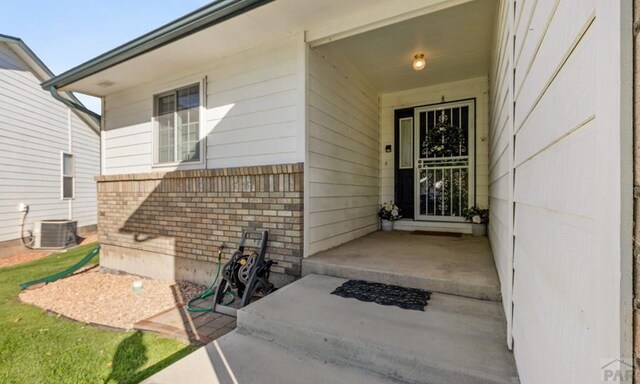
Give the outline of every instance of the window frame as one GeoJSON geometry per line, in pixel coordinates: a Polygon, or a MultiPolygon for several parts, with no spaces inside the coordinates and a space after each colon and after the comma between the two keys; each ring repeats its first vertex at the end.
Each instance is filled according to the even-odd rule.
{"type": "Polygon", "coordinates": [[[76,196],[76,178],[75,155],[70,152],[61,151],[60,160],[60,192],[61,200],[74,200],[76,196]],[[72,192],[70,197],[65,196],[65,192],[64,185],[65,178],[71,178],[72,182],[72,192]],[[71,174],[65,174],[65,156],[69,156],[71,160],[71,174]]]}
{"type": "Polygon", "coordinates": [[[155,91],[152,98],[152,117],[151,121],[152,125],[152,168],[158,168],[170,167],[175,168],[203,168],[206,162],[206,138],[203,134],[203,124],[205,124],[206,98],[205,88],[206,82],[206,78],[199,81],[193,81],[178,85],[174,85],[159,91],[155,91]],[[199,102],[198,111],[198,134],[199,160],[177,161],[178,151],[178,144],[177,137],[178,133],[177,124],[177,92],[194,86],[198,87],[199,102]],[[173,111],[174,121],[174,139],[173,143],[174,147],[174,161],[170,162],[159,162],[160,155],[159,124],[158,118],[159,114],[159,98],[168,95],[175,95],[175,110],[173,111]]]}

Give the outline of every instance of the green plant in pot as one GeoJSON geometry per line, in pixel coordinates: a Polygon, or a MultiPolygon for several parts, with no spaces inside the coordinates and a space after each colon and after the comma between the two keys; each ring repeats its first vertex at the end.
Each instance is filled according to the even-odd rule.
{"type": "Polygon", "coordinates": [[[381,207],[378,214],[381,221],[381,226],[383,231],[391,231],[393,228],[393,222],[401,218],[400,212],[400,208],[395,205],[391,200],[390,202],[384,203],[381,207]]]}
{"type": "Polygon", "coordinates": [[[472,234],[475,236],[486,236],[487,232],[487,225],[489,221],[489,209],[485,209],[477,206],[473,206],[463,211],[463,216],[466,220],[472,224],[472,234]]]}

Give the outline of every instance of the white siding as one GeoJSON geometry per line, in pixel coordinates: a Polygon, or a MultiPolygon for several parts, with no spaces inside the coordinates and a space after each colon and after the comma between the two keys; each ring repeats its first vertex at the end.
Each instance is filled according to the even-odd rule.
{"type": "Polygon", "coordinates": [[[19,57],[5,44],[0,44],[0,242],[19,238],[18,228],[22,213],[16,211],[20,202],[30,206],[28,223],[44,219],[77,219],[79,227],[96,224],[96,198],[94,176],[99,175],[99,135],[40,87],[41,81],[19,57]],[[61,200],[61,151],[70,151],[75,155],[76,173],[76,200],[61,200]]]}
{"type": "Polygon", "coordinates": [[[620,101],[612,101],[621,83],[597,80],[605,74],[620,74],[620,57],[612,58],[610,48],[619,44],[620,28],[614,25],[615,17],[601,18],[602,9],[620,9],[612,3],[588,0],[531,1],[503,1],[496,44],[492,81],[492,105],[490,179],[491,224],[489,233],[503,290],[508,319],[513,305],[512,332],[517,365],[522,383],[583,383],[599,381],[600,367],[612,359],[623,357],[629,324],[621,302],[631,286],[625,287],[627,271],[622,268],[628,229],[621,225],[626,216],[620,199],[624,185],[625,156],[628,152],[621,140],[627,128],[619,121],[603,119],[599,113],[604,110],[619,118],[623,107],[620,101]]]}
{"type": "Polygon", "coordinates": [[[206,155],[206,167],[213,168],[289,163],[303,161],[304,152],[300,147],[300,136],[304,134],[304,118],[300,114],[298,95],[300,85],[297,58],[300,35],[245,53],[224,58],[196,69],[190,68],[172,78],[166,78],[107,96],[105,106],[105,174],[137,173],[168,168],[153,168],[152,163],[152,134],[151,121],[153,110],[153,96],[158,93],[207,78],[207,100],[204,125],[207,146],[206,155]]]}
{"type": "Polygon", "coordinates": [[[512,301],[513,241],[513,139],[513,48],[512,22],[508,19],[513,13],[512,2],[503,2],[500,8],[492,60],[491,79],[490,126],[489,153],[489,190],[490,220],[488,230],[497,271],[501,284],[502,302],[504,307],[508,328],[508,345],[512,346],[512,314],[511,305],[512,301]]]}
{"type": "Polygon", "coordinates": [[[385,145],[394,145],[394,111],[398,109],[438,103],[444,98],[446,102],[474,98],[476,103],[476,160],[476,203],[481,206],[488,206],[488,118],[488,84],[486,76],[426,87],[385,94],[381,96],[380,126],[381,132],[380,151],[382,155],[380,160],[381,176],[381,188],[380,203],[394,200],[394,153],[386,153],[384,149],[385,145]]]}
{"type": "Polygon", "coordinates": [[[100,174],[100,137],[83,122],[80,119],[77,115],[70,113],[71,119],[72,139],[71,150],[75,159],[75,198],[72,203],[71,214],[74,220],[78,220],[78,226],[92,225],[97,223],[97,208],[96,204],[97,194],[96,184],[94,177],[100,174]]]}
{"type": "Polygon", "coordinates": [[[308,142],[308,188],[305,192],[308,196],[308,256],[362,236],[378,229],[377,213],[379,198],[379,127],[378,123],[379,103],[377,93],[361,75],[346,63],[339,62],[333,58],[324,56],[320,49],[314,49],[309,51],[308,142]]]}

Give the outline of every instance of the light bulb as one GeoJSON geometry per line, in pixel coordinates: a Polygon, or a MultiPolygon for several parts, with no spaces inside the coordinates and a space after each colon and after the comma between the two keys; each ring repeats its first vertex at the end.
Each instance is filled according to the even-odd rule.
{"type": "Polygon", "coordinates": [[[426,64],[426,62],[424,58],[424,54],[416,54],[412,63],[412,68],[417,71],[419,71],[425,68],[426,64]]]}

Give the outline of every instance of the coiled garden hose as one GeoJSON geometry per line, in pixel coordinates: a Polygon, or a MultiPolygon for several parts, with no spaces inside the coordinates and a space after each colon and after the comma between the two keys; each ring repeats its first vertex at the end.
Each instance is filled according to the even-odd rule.
{"type": "MultiPolygon", "coordinates": [[[[224,244],[220,246],[218,252],[217,269],[215,273],[215,277],[212,283],[204,292],[188,301],[187,306],[187,310],[191,312],[209,312],[213,311],[213,307],[209,308],[207,307],[192,307],[193,303],[197,301],[206,299],[206,298],[215,294],[216,290],[216,286],[220,273],[221,267],[222,251],[224,248],[224,244]]],[[[235,299],[232,293],[226,290],[225,295],[229,296],[231,300],[221,304],[224,305],[230,305],[235,299]]]]}

